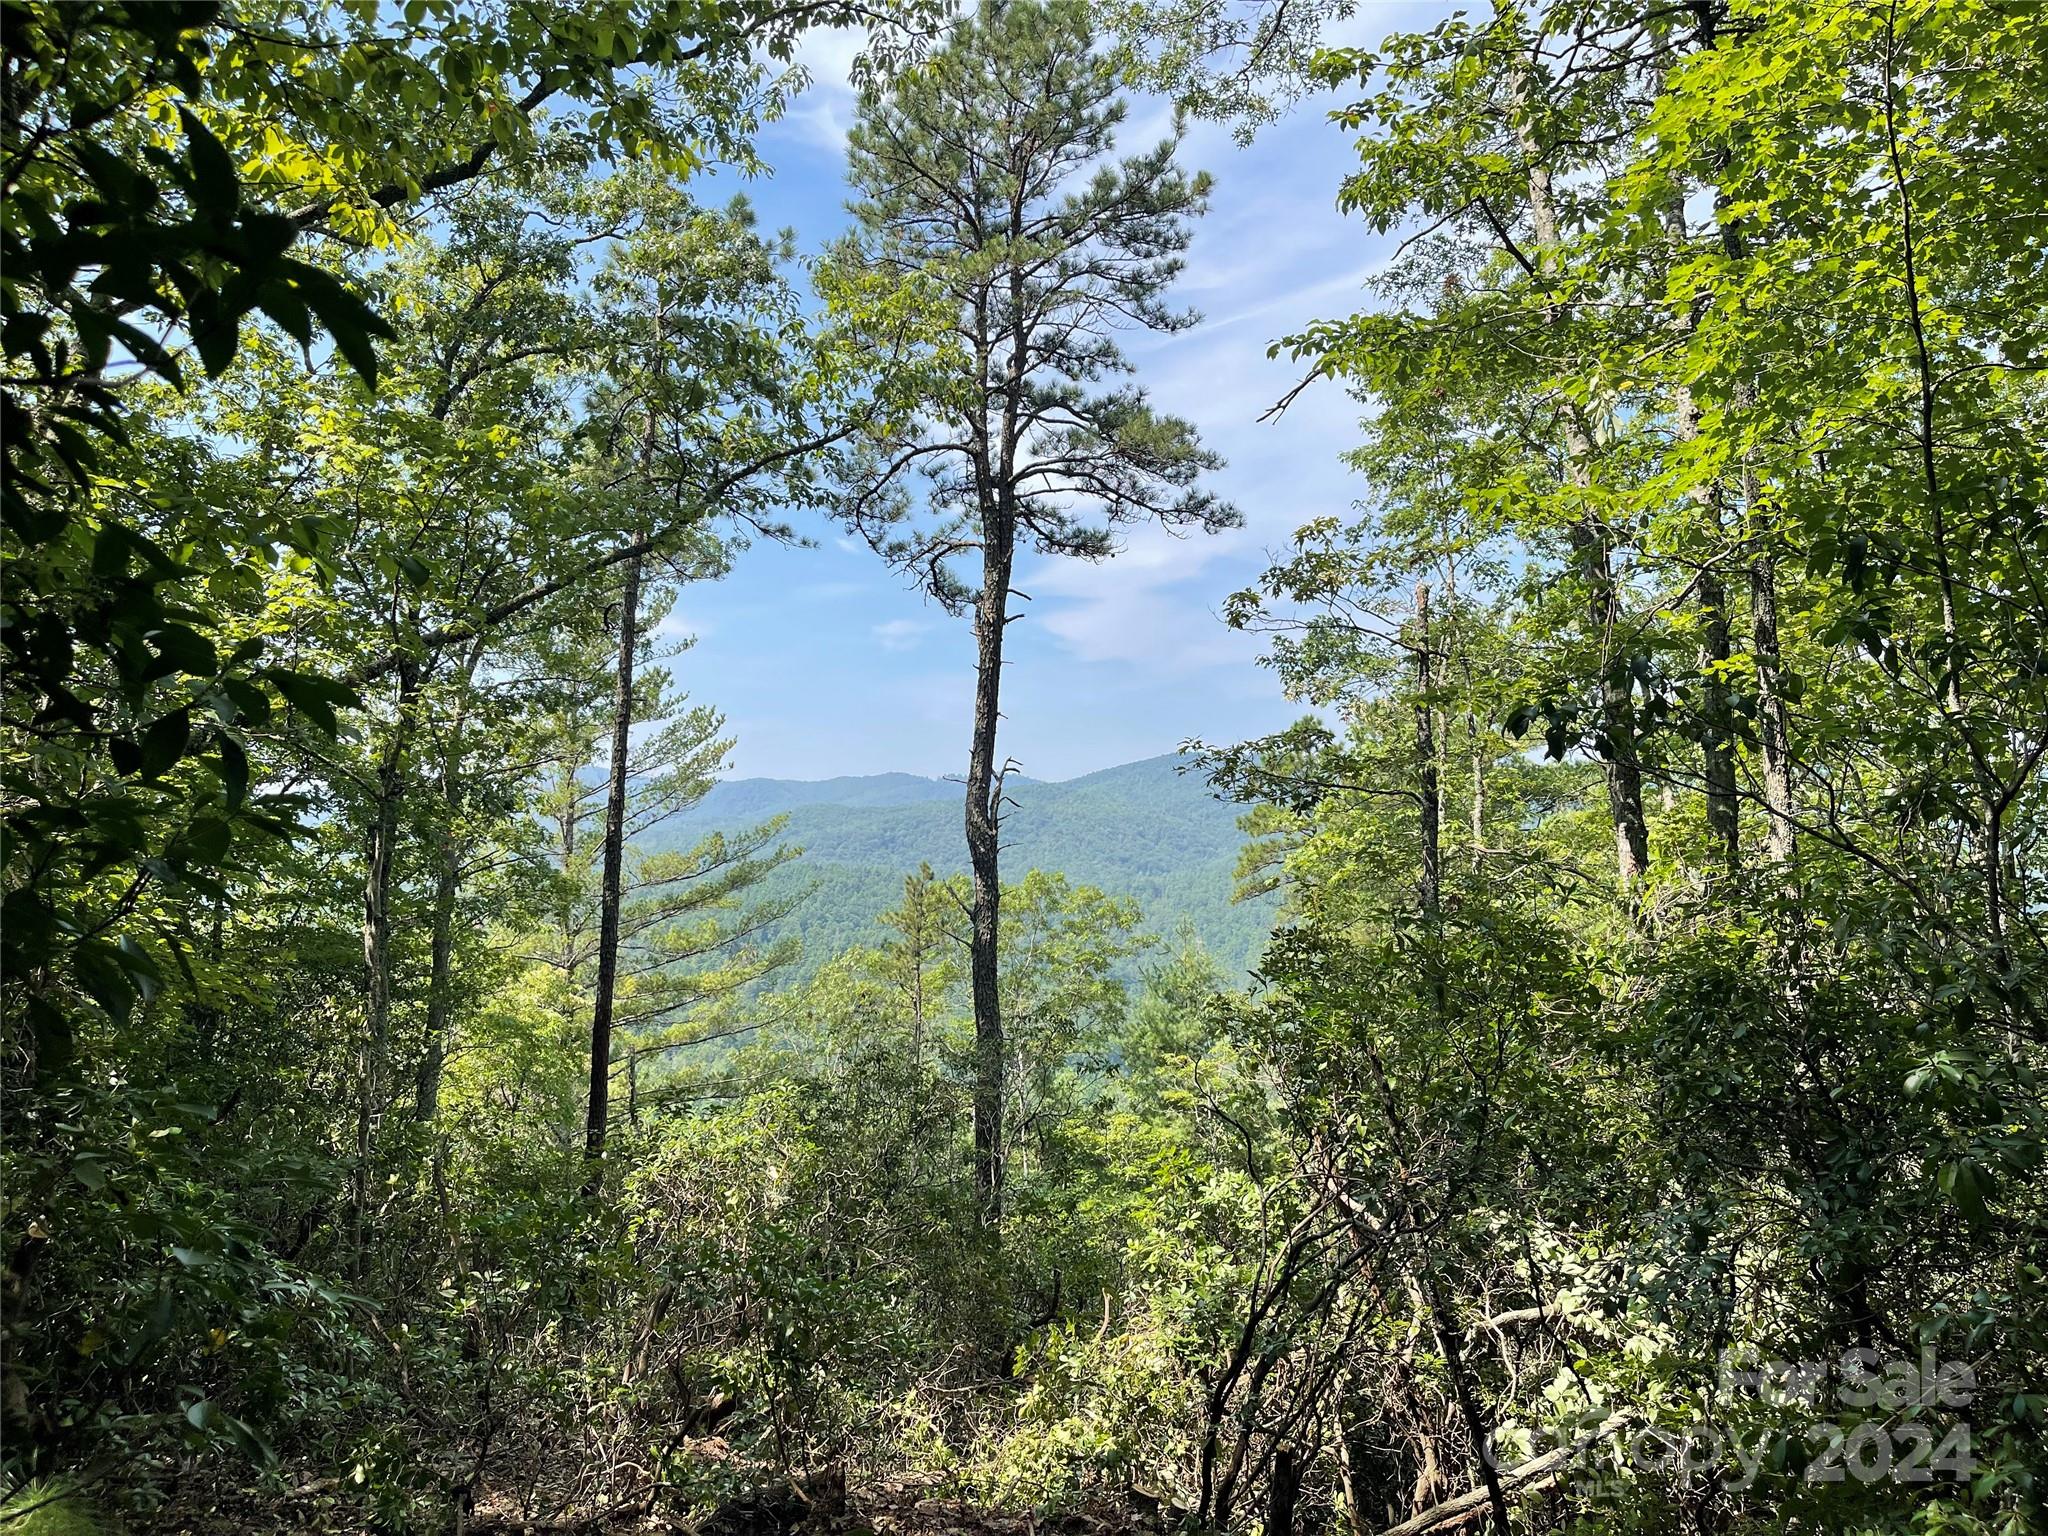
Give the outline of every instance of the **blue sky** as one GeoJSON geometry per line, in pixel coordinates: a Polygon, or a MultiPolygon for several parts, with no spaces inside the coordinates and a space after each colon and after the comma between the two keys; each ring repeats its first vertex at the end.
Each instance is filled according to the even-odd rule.
{"type": "MultiPolygon", "coordinates": [[[[1333,385],[1310,389],[1275,423],[1257,419],[1296,379],[1293,365],[1265,357],[1268,344],[1312,319],[1351,313],[1365,301],[1360,288],[1394,243],[1335,211],[1335,191],[1353,154],[1349,137],[1325,122],[1325,102],[1307,104],[1242,149],[1218,126],[1193,125],[1182,158],[1216,177],[1210,214],[1199,223],[1177,298],[1203,313],[1202,324],[1172,337],[1125,336],[1125,348],[1158,406],[1191,419],[1229,464],[1210,484],[1245,513],[1245,528],[1215,537],[1133,529],[1120,556],[1103,565],[1023,558],[1016,585],[1032,598],[1011,634],[1001,744],[1031,778],[1061,779],[1170,750],[1187,737],[1239,740],[1294,718],[1252,639],[1230,632],[1216,615],[1225,596],[1250,582],[1302,521],[1351,508],[1359,491],[1338,458],[1356,439],[1359,406],[1333,385]]],[[[966,619],[950,619],[815,513],[794,517],[814,548],[753,547],[724,581],[686,589],[664,629],[695,634],[698,643],[673,663],[680,686],[728,715],[736,775],[808,778],[898,770],[933,776],[959,773],[965,762],[973,650],[966,619]]],[[[844,79],[858,40],[825,35],[803,55],[816,82],[762,143],[774,174],[746,186],[767,227],[792,227],[810,252],[845,226],[843,136],[854,101],[844,79]]],[[[1436,7],[1367,5],[1360,38],[1431,23],[1436,7]]],[[[1136,99],[1121,144],[1151,144],[1170,123],[1165,105],[1136,99]]]]}

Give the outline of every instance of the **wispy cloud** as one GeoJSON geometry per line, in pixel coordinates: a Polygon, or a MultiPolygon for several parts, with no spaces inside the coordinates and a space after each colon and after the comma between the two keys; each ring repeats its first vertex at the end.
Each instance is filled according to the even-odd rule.
{"type": "Polygon", "coordinates": [[[716,630],[714,621],[700,613],[685,614],[680,608],[672,608],[651,631],[651,639],[663,646],[690,646],[716,630]]]}
{"type": "Polygon", "coordinates": [[[858,98],[851,81],[855,64],[867,43],[866,30],[854,27],[836,27],[807,30],[798,42],[793,63],[807,74],[811,82],[786,115],[784,122],[808,146],[834,154],[843,154],[858,98]]]}
{"type": "Polygon", "coordinates": [[[897,618],[873,625],[870,632],[885,650],[896,652],[908,651],[918,646],[931,627],[929,621],[904,618],[897,618]]]}

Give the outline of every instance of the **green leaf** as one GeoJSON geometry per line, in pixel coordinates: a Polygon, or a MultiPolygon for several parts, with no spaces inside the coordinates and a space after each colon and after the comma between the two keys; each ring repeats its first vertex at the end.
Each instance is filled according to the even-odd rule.
{"type": "Polygon", "coordinates": [[[1982,1226],[1990,1220],[1987,1199],[1995,1186],[1987,1172],[1968,1158],[1943,1164],[1938,1175],[1938,1182],[1943,1191],[1951,1196],[1957,1207],[1973,1226],[1982,1226]]]}
{"type": "Polygon", "coordinates": [[[220,678],[217,685],[220,694],[224,696],[237,719],[253,727],[259,727],[267,722],[272,712],[270,697],[263,689],[246,679],[231,676],[220,678]]]}
{"type": "Polygon", "coordinates": [[[145,730],[141,744],[140,777],[151,780],[160,777],[184,755],[191,736],[190,710],[181,708],[155,720],[145,730]]]}
{"type": "Polygon", "coordinates": [[[193,303],[190,328],[194,345],[209,378],[218,378],[232,362],[239,348],[241,311],[223,304],[209,291],[193,303]]]}
{"type": "Polygon", "coordinates": [[[210,130],[187,108],[180,106],[177,111],[188,142],[193,196],[201,206],[217,212],[232,213],[240,203],[239,177],[232,157],[210,130]]]}
{"type": "Polygon", "coordinates": [[[337,706],[352,706],[358,702],[354,691],[343,684],[312,674],[271,667],[259,674],[272,683],[292,707],[308,717],[326,733],[332,735],[338,731],[337,706]]]}
{"type": "MultiPolygon", "coordinates": [[[[220,817],[209,815],[196,818],[184,831],[177,852],[188,862],[208,866],[217,866],[224,860],[232,841],[232,826],[220,817]]],[[[198,878],[195,871],[187,870],[187,878],[194,880],[198,878]]]]}
{"type": "Polygon", "coordinates": [[[230,809],[238,809],[246,802],[250,779],[250,767],[247,755],[240,743],[223,732],[217,739],[217,774],[225,792],[230,809]]]}
{"type": "Polygon", "coordinates": [[[176,672],[199,677],[211,677],[219,671],[218,654],[211,640],[188,626],[180,624],[166,624],[153,631],[149,637],[158,655],[146,674],[152,679],[176,672]]]}
{"type": "Polygon", "coordinates": [[[118,950],[101,940],[89,939],[79,943],[73,955],[73,969],[80,986],[109,1015],[118,1021],[126,1021],[136,998],[136,988],[118,950]]]}
{"type": "Polygon", "coordinates": [[[392,337],[391,328],[355,293],[329,273],[310,264],[294,261],[282,261],[278,264],[291,283],[296,294],[316,316],[342,356],[366,384],[374,388],[378,377],[378,364],[371,337],[392,337]]]}

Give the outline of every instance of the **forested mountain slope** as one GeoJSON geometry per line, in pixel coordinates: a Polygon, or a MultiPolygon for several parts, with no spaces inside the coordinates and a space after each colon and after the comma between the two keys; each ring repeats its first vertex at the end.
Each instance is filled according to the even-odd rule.
{"type": "MultiPolygon", "coordinates": [[[[1169,753],[1060,782],[1012,779],[1003,841],[1009,869],[1060,871],[1076,882],[1138,900],[1148,929],[1164,936],[1185,919],[1216,958],[1232,971],[1247,971],[1262,947],[1277,905],[1271,896],[1233,903],[1233,869],[1243,837],[1237,823],[1242,808],[1220,801],[1184,757],[1169,753]]],[[[802,856],[776,873],[770,889],[810,888],[801,906],[770,935],[796,931],[804,941],[803,974],[851,944],[874,942],[878,917],[902,900],[902,876],[927,862],[940,875],[966,869],[958,783],[893,773],[819,780],[745,779],[723,781],[697,805],[654,828],[639,846],[649,851],[687,847],[713,831],[731,832],[774,816],[788,816],[781,841],[803,849],[802,856]]]]}

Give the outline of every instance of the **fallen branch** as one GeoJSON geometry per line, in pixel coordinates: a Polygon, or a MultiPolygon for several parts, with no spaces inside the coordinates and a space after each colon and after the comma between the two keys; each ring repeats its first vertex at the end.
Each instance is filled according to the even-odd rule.
{"type": "MultiPolygon", "coordinates": [[[[1621,1429],[1627,1416],[1617,1413],[1589,1432],[1560,1447],[1498,1474],[1498,1481],[1504,1491],[1529,1492],[1549,1485],[1579,1452],[1621,1429]]],[[[1484,1510],[1490,1500],[1489,1490],[1483,1484],[1433,1506],[1407,1520],[1379,1532],[1377,1536],[1419,1536],[1484,1510]]]]}

